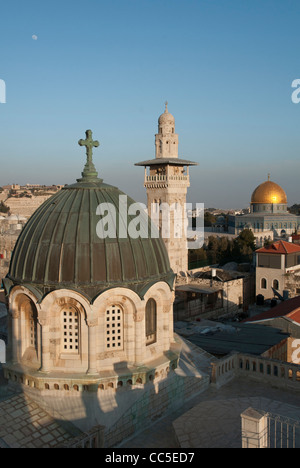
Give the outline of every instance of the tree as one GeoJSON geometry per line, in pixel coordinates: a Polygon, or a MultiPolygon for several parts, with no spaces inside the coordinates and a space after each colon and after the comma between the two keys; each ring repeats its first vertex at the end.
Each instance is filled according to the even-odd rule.
{"type": "Polygon", "coordinates": [[[251,248],[253,252],[255,249],[255,237],[251,229],[244,229],[239,235],[237,239],[237,242],[251,248]]]}
{"type": "Polygon", "coordinates": [[[255,249],[255,238],[253,232],[249,229],[244,229],[234,241],[233,255],[237,261],[244,262],[251,262],[253,253],[255,249]]]}
{"type": "Polygon", "coordinates": [[[6,206],[2,200],[0,203],[0,212],[5,214],[9,212],[10,208],[7,205],[6,206]]]}
{"type": "Polygon", "coordinates": [[[204,227],[211,227],[216,221],[216,217],[211,213],[207,211],[205,211],[204,216],[204,227]]]}

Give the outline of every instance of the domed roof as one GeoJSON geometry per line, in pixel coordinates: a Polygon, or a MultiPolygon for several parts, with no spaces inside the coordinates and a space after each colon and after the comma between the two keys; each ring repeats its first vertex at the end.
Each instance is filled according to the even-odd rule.
{"type": "Polygon", "coordinates": [[[253,204],[287,204],[287,197],[285,192],[277,183],[273,182],[269,179],[267,181],[259,185],[255,190],[252,195],[251,202],[253,204]]]}
{"type": "Polygon", "coordinates": [[[166,124],[175,126],[175,119],[173,115],[168,112],[168,104],[166,101],[165,106],[165,112],[162,114],[161,115],[158,120],[159,126],[166,125],[166,124]]]}
{"type": "MultiPolygon", "coordinates": [[[[15,284],[29,284],[43,293],[56,289],[69,288],[81,292],[91,299],[106,289],[119,286],[129,288],[142,295],[152,283],[162,280],[173,286],[174,274],[170,267],[168,255],[163,241],[160,237],[151,239],[151,226],[149,218],[145,215],[148,223],[148,238],[134,238],[128,234],[128,227],[135,216],[130,216],[120,203],[120,196],[126,197],[128,207],[135,202],[117,188],[103,183],[91,168],[89,159],[81,178],[76,184],[65,187],[43,203],[26,224],[15,246],[7,278],[15,284]],[[101,217],[97,212],[97,207],[102,203],[110,203],[116,234],[109,237],[99,236],[97,229],[101,217]]],[[[103,212],[103,218],[108,214],[103,212]]]]}

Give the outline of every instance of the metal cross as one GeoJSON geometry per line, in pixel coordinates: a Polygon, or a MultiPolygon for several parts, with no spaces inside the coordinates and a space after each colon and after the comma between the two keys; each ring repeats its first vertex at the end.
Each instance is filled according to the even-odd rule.
{"type": "Polygon", "coordinates": [[[95,147],[99,147],[100,144],[99,141],[94,141],[92,137],[92,132],[91,130],[87,130],[86,133],[86,140],[80,139],[78,143],[81,146],[85,146],[86,148],[87,162],[88,164],[92,163],[93,155],[93,148],[95,147]]]}

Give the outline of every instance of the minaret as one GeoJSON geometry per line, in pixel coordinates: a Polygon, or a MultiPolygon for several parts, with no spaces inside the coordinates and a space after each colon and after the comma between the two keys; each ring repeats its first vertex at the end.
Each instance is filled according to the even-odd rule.
{"type": "Polygon", "coordinates": [[[188,270],[188,254],[186,232],[185,228],[186,216],[185,209],[187,189],[190,185],[189,174],[189,166],[198,164],[194,162],[180,159],[178,155],[178,134],[175,133],[175,120],[173,116],[168,110],[168,103],[166,103],[164,113],[158,118],[158,132],[155,136],[155,159],[141,162],[136,164],[136,166],[145,166],[145,178],[144,185],[147,191],[148,213],[152,218],[156,218],[156,222],[165,243],[169,256],[171,267],[176,274],[182,271],[188,270]],[[166,229],[167,223],[166,217],[169,215],[169,228],[166,229]],[[157,212],[159,206],[159,216],[157,212]]]}

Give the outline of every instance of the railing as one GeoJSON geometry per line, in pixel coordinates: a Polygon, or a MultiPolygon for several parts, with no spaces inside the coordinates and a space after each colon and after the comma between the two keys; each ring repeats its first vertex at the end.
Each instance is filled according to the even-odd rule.
{"type": "Polygon", "coordinates": [[[89,431],[78,436],[73,439],[66,444],[65,444],[63,448],[82,448],[86,449],[103,448],[104,446],[104,426],[96,426],[89,431]]]}
{"type": "Polygon", "coordinates": [[[188,181],[190,176],[186,175],[151,175],[145,177],[145,183],[150,182],[159,182],[178,181],[188,181]]]}
{"type": "Polygon", "coordinates": [[[242,448],[300,448],[300,421],[281,415],[254,409],[255,408],[249,408],[241,414],[242,440],[242,448]]]}
{"type": "Polygon", "coordinates": [[[274,359],[270,359],[257,356],[242,354],[233,352],[229,355],[213,363],[212,364],[212,383],[218,387],[220,387],[237,376],[242,376],[266,383],[271,383],[278,388],[290,388],[300,391],[300,365],[279,361],[274,359]]]}
{"type": "Polygon", "coordinates": [[[276,415],[271,413],[267,413],[266,416],[268,420],[268,448],[300,448],[300,422],[291,418],[285,417],[280,415],[276,415]]]}

